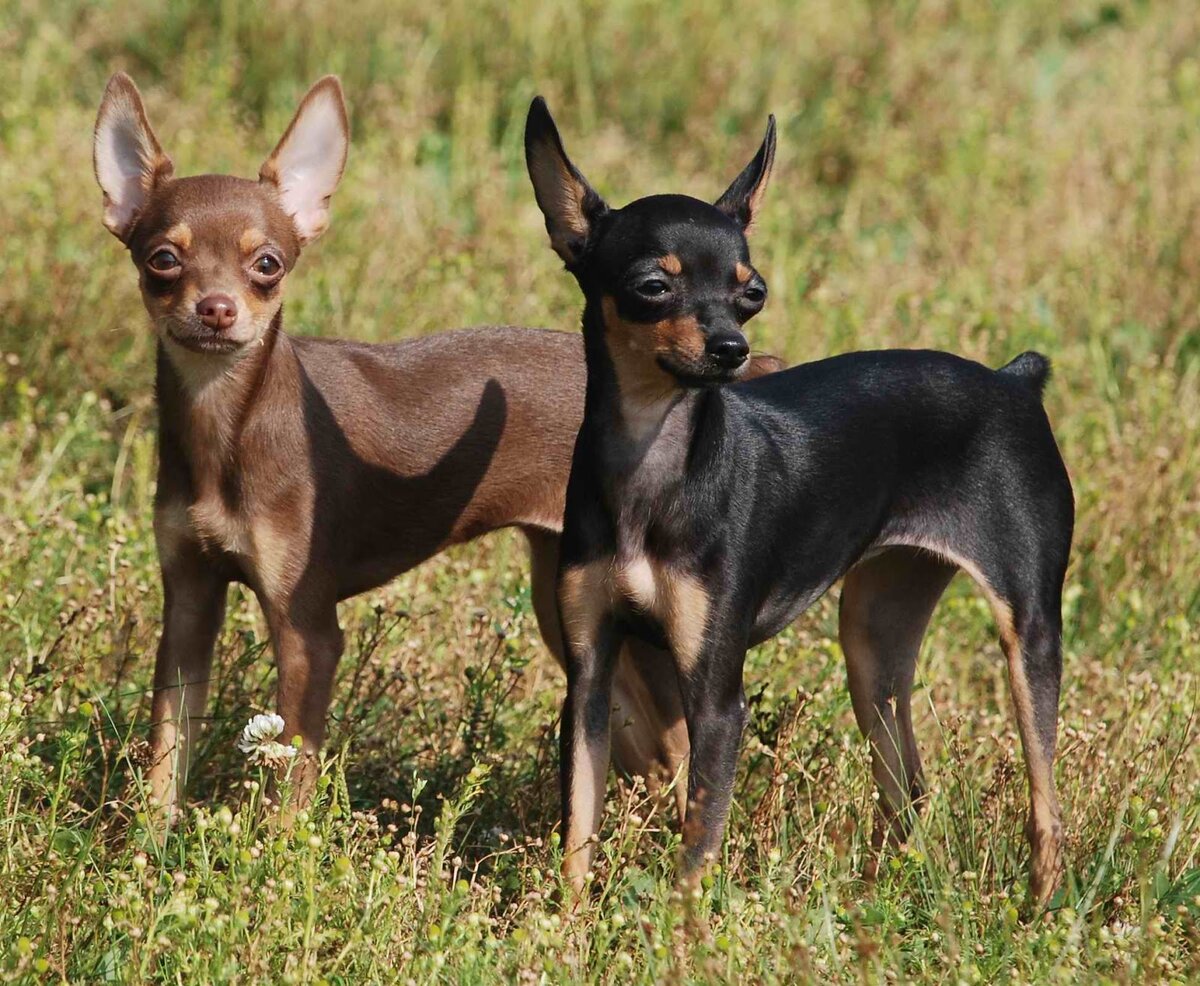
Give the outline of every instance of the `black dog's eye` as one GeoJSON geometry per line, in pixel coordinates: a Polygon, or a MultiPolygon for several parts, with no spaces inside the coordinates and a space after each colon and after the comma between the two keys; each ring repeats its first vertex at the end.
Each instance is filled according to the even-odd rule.
{"type": "Polygon", "coordinates": [[[283,270],[283,265],[274,255],[267,253],[257,258],[251,265],[251,273],[254,280],[261,284],[269,284],[280,276],[283,270]]]}
{"type": "Polygon", "coordinates": [[[659,298],[670,292],[670,286],[663,280],[655,278],[651,278],[638,283],[635,288],[636,292],[643,297],[648,298],[659,298]]]}
{"type": "Polygon", "coordinates": [[[753,304],[758,304],[764,302],[766,297],[766,292],[763,287],[756,285],[751,285],[744,290],[743,297],[749,302],[753,304]]]}
{"type": "Polygon", "coordinates": [[[177,271],[180,266],[180,262],[174,253],[166,249],[160,249],[151,256],[147,262],[148,268],[153,272],[160,275],[169,275],[177,271]]]}

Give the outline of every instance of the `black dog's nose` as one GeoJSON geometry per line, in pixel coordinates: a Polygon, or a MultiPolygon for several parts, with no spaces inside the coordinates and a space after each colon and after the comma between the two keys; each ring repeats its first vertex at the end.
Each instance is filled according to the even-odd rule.
{"type": "Polygon", "coordinates": [[[201,299],[196,305],[196,310],[203,324],[209,328],[222,331],[231,327],[237,319],[237,308],[235,302],[228,295],[220,294],[214,294],[201,299]]]}
{"type": "Polygon", "coordinates": [[[742,335],[730,333],[711,337],[706,341],[706,353],[720,366],[725,369],[735,369],[741,366],[747,359],[749,352],[748,343],[742,335]]]}

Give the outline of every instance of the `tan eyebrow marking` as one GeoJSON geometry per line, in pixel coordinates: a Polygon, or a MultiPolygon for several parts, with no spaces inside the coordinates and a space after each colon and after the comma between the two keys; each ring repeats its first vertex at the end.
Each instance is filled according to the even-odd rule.
{"type": "Polygon", "coordinates": [[[659,259],[659,266],[665,272],[672,275],[677,275],[681,273],[682,269],[682,265],[680,260],[674,253],[669,253],[659,259]]]}
{"type": "Polygon", "coordinates": [[[185,222],[179,222],[166,231],[165,237],[173,243],[185,251],[190,249],[193,237],[190,226],[185,222]]]}
{"type": "Polygon", "coordinates": [[[738,262],[735,269],[735,275],[739,284],[744,284],[752,277],[752,269],[743,263],[738,262]]]}
{"type": "Polygon", "coordinates": [[[245,254],[249,254],[267,242],[267,237],[262,231],[255,227],[249,227],[242,234],[239,240],[239,248],[245,254]]]}

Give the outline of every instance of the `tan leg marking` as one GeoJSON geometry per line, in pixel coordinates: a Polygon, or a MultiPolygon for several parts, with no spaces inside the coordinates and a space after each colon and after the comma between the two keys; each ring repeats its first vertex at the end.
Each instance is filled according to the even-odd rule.
{"type": "Polygon", "coordinates": [[[607,733],[601,742],[589,743],[582,722],[577,721],[572,746],[572,767],[570,792],[571,814],[564,844],[564,873],[577,893],[582,893],[586,884],[586,875],[590,868],[593,854],[593,837],[600,827],[603,809],[610,749],[607,733]]]}
{"type": "Polygon", "coordinates": [[[611,606],[611,592],[610,583],[611,561],[601,560],[570,568],[563,572],[559,584],[559,603],[563,621],[562,632],[573,648],[582,651],[591,650],[596,633],[604,616],[611,606]]]}
{"type": "Polygon", "coordinates": [[[1037,725],[1033,698],[1028,684],[1021,644],[1013,628],[1009,611],[1006,626],[1002,623],[1001,640],[1007,658],[1012,695],[1022,742],[1030,793],[1030,813],[1025,831],[1031,847],[1031,890],[1036,903],[1043,907],[1053,894],[1062,875],[1064,838],[1060,804],[1057,796],[1051,760],[1043,746],[1037,725]]]}
{"type": "Polygon", "coordinates": [[[1020,639],[1016,631],[1011,607],[999,596],[979,568],[944,545],[929,541],[912,541],[912,546],[925,549],[956,564],[969,574],[980,588],[992,609],[1009,669],[1010,684],[1026,766],[1031,802],[1027,833],[1031,848],[1031,889],[1037,904],[1044,905],[1056,889],[1063,867],[1063,826],[1053,773],[1051,752],[1044,749],[1037,726],[1033,699],[1028,683],[1020,639]]]}
{"type": "MultiPolygon", "coordinates": [[[[608,730],[602,738],[588,738],[583,713],[578,710],[574,716],[571,755],[568,828],[564,836],[564,874],[577,894],[583,892],[592,856],[592,838],[599,828],[603,807],[605,784],[610,753],[608,730]]],[[[576,655],[593,653],[597,634],[604,618],[611,607],[610,579],[611,564],[607,561],[597,561],[563,571],[559,584],[559,599],[565,637],[576,655]]]]}

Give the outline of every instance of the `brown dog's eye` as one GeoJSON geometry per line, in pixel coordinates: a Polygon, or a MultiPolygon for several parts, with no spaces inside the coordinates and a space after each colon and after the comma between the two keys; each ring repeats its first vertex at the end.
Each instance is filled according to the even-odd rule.
{"type": "Polygon", "coordinates": [[[148,269],[154,274],[161,277],[172,277],[178,274],[181,266],[179,261],[174,253],[166,249],[161,249],[154,253],[147,262],[148,269]]]}
{"type": "Polygon", "coordinates": [[[275,281],[282,274],[283,268],[282,263],[274,256],[270,254],[263,254],[255,260],[251,266],[251,274],[256,283],[267,285],[275,281]]]}

